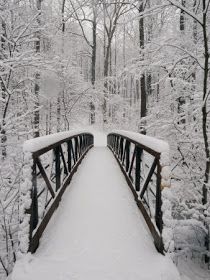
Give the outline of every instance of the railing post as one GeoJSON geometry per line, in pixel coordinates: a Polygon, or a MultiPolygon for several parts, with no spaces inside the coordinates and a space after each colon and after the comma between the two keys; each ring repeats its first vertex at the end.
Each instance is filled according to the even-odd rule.
{"type": "Polygon", "coordinates": [[[73,138],[75,139],[75,159],[77,163],[78,157],[78,141],[77,137],[73,138]]]}
{"type": "Polygon", "coordinates": [[[31,206],[29,212],[30,210],[30,225],[29,238],[29,242],[31,242],[33,230],[35,229],[38,223],[38,207],[37,190],[37,178],[36,163],[34,158],[33,162],[32,171],[32,182],[31,199],[31,206]]]}
{"type": "Polygon", "coordinates": [[[115,139],[116,139],[114,135],[113,136],[113,145],[112,148],[114,152],[115,150],[115,139]]]}
{"type": "Polygon", "coordinates": [[[61,181],[61,177],[60,162],[60,146],[58,146],[54,149],[55,157],[55,168],[56,184],[56,191],[58,191],[59,187],[60,189],[61,181]]]}
{"type": "Polygon", "coordinates": [[[88,147],[90,143],[90,138],[91,137],[87,136],[86,147],[88,147]]]}
{"type": "Polygon", "coordinates": [[[86,150],[87,146],[87,136],[85,134],[84,137],[83,141],[84,149],[83,147],[84,151],[86,150]]]}
{"type": "Polygon", "coordinates": [[[84,136],[85,135],[81,136],[81,154],[83,154],[84,150],[84,136]]]}
{"type": "Polygon", "coordinates": [[[82,152],[82,136],[79,136],[79,158],[81,156],[82,152]]]}
{"type": "Polygon", "coordinates": [[[141,159],[142,150],[141,148],[137,146],[136,149],[136,161],[135,176],[135,185],[136,191],[140,191],[140,171],[141,165],[140,167],[141,159]]]}
{"type": "Polygon", "coordinates": [[[117,153],[118,159],[120,156],[120,138],[121,137],[117,136],[117,153]]]}
{"type": "Polygon", "coordinates": [[[126,153],[126,172],[128,172],[130,163],[130,143],[127,139],[126,142],[126,147],[125,145],[126,153]]]}
{"type": "Polygon", "coordinates": [[[115,137],[115,143],[114,147],[114,151],[117,155],[118,144],[117,146],[118,141],[118,137],[116,135],[115,137]]]}
{"type": "Polygon", "coordinates": [[[162,220],[162,213],[161,208],[162,204],[161,193],[161,168],[159,160],[158,159],[157,168],[157,174],[156,191],[156,201],[155,218],[156,224],[160,232],[161,234],[162,232],[163,223],[162,220]]]}
{"type": "Polygon", "coordinates": [[[72,142],[70,139],[67,143],[68,157],[68,170],[70,173],[71,169],[72,163],[71,160],[72,162],[71,156],[72,142]]]}

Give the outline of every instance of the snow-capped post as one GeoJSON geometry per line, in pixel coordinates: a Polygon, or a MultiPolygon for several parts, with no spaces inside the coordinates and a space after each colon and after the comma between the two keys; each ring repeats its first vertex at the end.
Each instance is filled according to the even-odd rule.
{"type": "Polygon", "coordinates": [[[171,185],[171,173],[170,164],[169,149],[169,145],[160,155],[160,164],[161,168],[160,172],[161,178],[161,191],[162,203],[161,207],[162,215],[163,226],[162,233],[162,237],[165,251],[168,252],[174,252],[173,227],[172,206],[171,199],[172,201],[172,195],[170,187],[171,185]]]}
{"type": "Polygon", "coordinates": [[[31,210],[32,198],[31,193],[34,180],[34,176],[32,174],[33,161],[32,154],[29,152],[24,152],[23,159],[24,164],[23,165],[22,171],[23,181],[20,187],[20,223],[18,235],[19,243],[19,254],[21,255],[27,253],[28,251],[30,240],[31,222],[30,224],[31,217],[30,208],[31,210]]]}
{"type": "Polygon", "coordinates": [[[116,130],[109,134],[107,139],[108,147],[110,148],[118,162],[138,205],[143,215],[153,237],[155,245],[158,251],[162,253],[173,250],[172,221],[170,197],[170,171],[169,148],[169,144],[161,140],[138,133],[126,131],[120,131],[116,130]]]}
{"type": "Polygon", "coordinates": [[[34,252],[37,248],[39,244],[39,240],[49,221],[55,210],[58,206],[62,196],[66,188],[69,184],[73,175],[76,171],[79,165],[86,154],[93,146],[93,136],[91,133],[83,131],[66,131],[32,139],[25,142],[23,146],[24,158],[23,171],[23,181],[20,188],[20,215],[19,240],[19,255],[25,254],[28,252],[34,252]],[[52,152],[54,155],[52,158],[52,152]]]}

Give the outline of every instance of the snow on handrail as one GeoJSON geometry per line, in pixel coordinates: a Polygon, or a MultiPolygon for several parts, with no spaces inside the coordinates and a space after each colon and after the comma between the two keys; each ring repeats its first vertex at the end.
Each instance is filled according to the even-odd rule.
{"type": "Polygon", "coordinates": [[[86,154],[93,146],[94,138],[92,134],[88,132],[80,130],[78,131],[66,131],[32,139],[25,142],[23,146],[24,154],[24,163],[22,171],[24,179],[20,187],[20,218],[19,247],[20,255],[29,252],[27,251],[33,252],[36,250],[39,244],[39,240],[55,210],[56,210],[63,194],[70,182],[73,175],[76,171],[79,165],[86,154]],[[40,156],[49,151],[51,151],[51,155],[40,158],[40,156]],[[45,194],[45,198],[43,198],[43,194],[45,194]]]}
{"type": "Polygon", "coordinates": [[[71,131],[66,131],[52,134],[35,138],[25,141],[23,145],[23,151],[25,152],[29,152],[33,153],[52,145],[76,135],[83,134],[91,134],[91,135],[93,134],[85,130],[69,130],[71,131]]]}
{"type": "Polygon", "coordinates": [[[110,133],[118,134],[128,138],[151,149],[158,153],[166,153],[166,151],[169,155],[169,144],[166,142],[157,138],[145,135],[135,132],[128,131],[122,130],[115,130],[110,133]]]}
{"type": "Polygon", "coordinates": [[[133,193],[138,206],[140,209],[148,225],[158,251],[163,252],[163,244],[166,251],[173,251],[173,230],[171,225],[172,215],[172,208],[170,184],[170,176],[171,172],[170,167],[169,148],[169,144],[162,140],[149,136],[133,132],[121,130],[115,130],[108,134],[108,146],[114,154],[127,181],[133,193]],[[146,201],[150,198],[147,192],[150,181],[154,183],[151,179],[154,173],[156,176],[156,190],[152,192],[155,197],[155,208],[153,209],[155,214],[155,224],[151,217],[151,213],[147,211],[151,204],[146,201]],[[145,151],[154,157],[153,163],[150,168],[146,178],[141,181],[141,168],[143,160],[147,158],[142,158],[143,151],[145,151]],[[133,149],[130,148],[132,143],[133,149]],[[155,172],[155,168],[158,170],[155,172]]]}

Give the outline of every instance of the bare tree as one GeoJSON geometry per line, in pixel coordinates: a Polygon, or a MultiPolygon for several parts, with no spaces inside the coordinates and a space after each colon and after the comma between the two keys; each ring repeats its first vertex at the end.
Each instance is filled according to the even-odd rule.
{"type": "Polygon", "coordinates": [[[104,91],[103,112],[103,123],[106,124],[107,122],[107,99],[108,85],[107,78],[109,74],[109,64],[111,56],[111,49],[113,37],[115,33],[119,19],[123,15],[128,11],[127,4],[126,0],[120,1],[122,0],[118,0],[113,3],[109,3],[109,1],[103,1],[102,4],[104,19],[104,72],[104,91]]]}
{"type": "MultiPolygon", "coordinates": [[[[34,116],[34,137],[39,137],[40,135],[39,127],[40,119],[39,108],[40,104],[39,100],[40,84],[40,72],[38,71],[36,71],[35,76],[35,86],[34,90],[35,94],[35,102],[34,107],[35,105],[34,116]]],[[[41,50],[41,34],[39,29],[36,33],[35,50],[36,54],[39,55],[41,50]]],[[[40,27],[41,29],[41,11],[42,1],[44,0],[36,0],[36,5],[38,12],[37,23],[39,28],[40,27]]]]}
{"type": "MultiPolygon", "coordinates": [[[[98,0],[85,1],[85,0],[82,1],[76,0],[76,6],[74,2],[75,1],[70,0],[71,5],[73,9],[77,22],[78,22],[81,29],[82,34],[87,44],[91,49],[91,82],[94,90],[96,78],[96,61],[97,41],[97,26],[98,22],[99,6],[100,1],[98,0]],[[86,35],[85,27],[89,24],[91,25],[92,35],[91,39],[89,39],[87,33],[86,35]],[[86,16],[85,8],[86,9],[91,12],[90,13],[89,17],[86,16]]],[[[95,106],[92,100],[90,103],[90,123],[93,124],[95,123],[95,106]]]]}

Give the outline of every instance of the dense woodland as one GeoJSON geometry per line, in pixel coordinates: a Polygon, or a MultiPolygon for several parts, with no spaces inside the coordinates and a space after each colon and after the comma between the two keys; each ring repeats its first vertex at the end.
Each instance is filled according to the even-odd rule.
{"type": "Polygon", "coordinates": [[[208,260],[209,250],[210,206],[210,85],[209,62],[210,10],[210,0],[86,0],[0,0],[0,7],[0,145],[0,278],[4,279],[11,271],[18,254],[19,204],[19,187],[23,179],[21,171],[23,163],[22,143],[27,139],[66,130],[91,126],[108,131],[114,128],[141,132],[168,141],[171,149],[171,165],[172,175],[171,182],[173,219],[170,226],[173,230],[173,241],[167,248],[175,262],[180,254],[194,259],[202,265],[208,260]]]}

